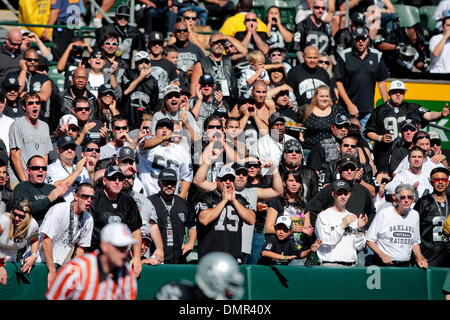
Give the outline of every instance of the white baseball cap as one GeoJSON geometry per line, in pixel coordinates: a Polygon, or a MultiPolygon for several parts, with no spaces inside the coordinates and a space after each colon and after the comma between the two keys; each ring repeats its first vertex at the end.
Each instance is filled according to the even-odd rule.
{"type": "Polygon", "coordinates": [[[275,226],[279,224],[283,224],[289,229],[291,229],[291,223],[292,221],[290,217],[285,215],[278,217],[276,221],[275,226]]]}
{"type": "Polygon", "coordinates": [[[131,232],[127,225],[117,222],[113,222],[115,223],[110,223],[105,226],[101,231],[101,242],[107,242],[117,247],[124,247],[129,246],[136,243],[136,240],[132,237],[131,232]]]}
{"type": "Polygon", "coordinates": [[[68,124],[69,125],[76,125],[78,128],[78,121],[76,117],[74,115],[70,114],[67,114],[61,117],[59,122],[59,126],[62,126],[63,124],[63,122],[68,124]]]}
{"type": "Polygon", "coordinates": [[[405,86],[404,82],[403,82],[399,80],[396,80],[392,81],[389,87],[389,91],[394,90],[402,90],[407,91],[406,87],[405,86]]]}

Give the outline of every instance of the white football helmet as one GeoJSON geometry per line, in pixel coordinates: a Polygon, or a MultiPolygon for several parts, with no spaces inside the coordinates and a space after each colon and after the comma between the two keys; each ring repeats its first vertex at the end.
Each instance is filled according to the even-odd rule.
{"type": "Polygon", "coordinates": [[[213,252],[204,256],[199,262],[195,278],[198,286],[208,298],[218,300],[238,300],[242,298],[244,291],[243,286],[244,278],[240,271],[238,263],[230,254],[222,252],[213,252]]]}

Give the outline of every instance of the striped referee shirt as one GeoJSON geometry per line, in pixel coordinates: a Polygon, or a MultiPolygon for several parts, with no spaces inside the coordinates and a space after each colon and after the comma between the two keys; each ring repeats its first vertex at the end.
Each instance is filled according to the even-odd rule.
{"type": "Polygon", "coordinates": [[[137,295],[137,280],[133,271],[128,262],[122,267],[116,269],[112,275],[103,273],[101,266],[99,251],[98,250],[74,259],[64,265],[60,268],[52,285],[46,293],[47,300],[135,300],[137,295]]]}

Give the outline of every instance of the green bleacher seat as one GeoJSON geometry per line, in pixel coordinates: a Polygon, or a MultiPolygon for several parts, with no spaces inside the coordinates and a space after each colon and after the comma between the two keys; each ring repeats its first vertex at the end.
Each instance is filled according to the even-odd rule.
{"type": "Polygon", "coordinates": [[[265,1],[265,11],[266,13],[268,9],[273,6],[277,6],[280,10],[282,23],[286,24],[291,30],[295,29],[296,4],[294,1],[290,0],[273,0],[269,1],[265,1]]]}
{"type": "Polygon", "coordinates": [[[48,77],[58,86],[60,90],[64,90],[64,86],[65,78],[64,71],[63,73],[59,73],[56,67],[56,65],[51,65],[49,68],[48,77]]]}
{"type": "Polygon", "coordinates": [[[253,0],[253,7],[252,12],[254,12],[260,20],[264,21],[265,22],[266,15],[265,8],[265,1],[263,0],[253,0]]]}
{"type": "Polygon", "coordinates": [[[409,27],[421,21],[420,19],[419,8],[412,6],[395,4],[394,6],[396,10],[397,15],[399,16],[400,26],[401,27],[409,27]]]}
{"type": "Polygon", "coordinates": [[[437,6],[423,6],[419,8],[419,11],[422,22],[423,20],[431,31],[435,29],[436,22],[433,18],[433,15],[436,10],[437,6]]]}

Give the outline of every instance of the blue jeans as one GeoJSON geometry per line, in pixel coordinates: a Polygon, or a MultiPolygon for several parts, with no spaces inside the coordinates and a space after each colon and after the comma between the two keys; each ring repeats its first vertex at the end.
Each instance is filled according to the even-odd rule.
{"type": "Polygon", "coordinates": [[[395,21],[399,20],[397,14],[393,13],[382,13],[381,16],[381,26],[388,32],[392,31],[394,28],[395,21]]]}
{"type": "Polygon", "coordinates": [[[170,10],[166,7],[167,8],[155,8],[151,7],[153,8],[146,8],[144,12],[145,29],[145,33],[148,34],[155,30],[153,30],[153,19],[157,17],[165,16],[166,20],[164,22],[168,23],[167,24],[167,30],[163,30],[163,34],[165,32],[173,32],[176,23],[177,17],[177,13],[174,12],[170,10]]]}
{"type": "Polygon", "coordinates": [[[205,26],[207,22],[208,16],[208,12],[204,9],[200,7],[196,6],[189,6],[178,10],[178,16],[182,16],[183,13],[188,10],[194,10],[197,14],[197,25],[201,26],[205,26]]]}
{"type": "Polygon", "coordinates": [[[251,253],[248,257],[247,262],[247,264],[252,265],[256,265],[259,260],[261,257],[261,253],[264,246],[265,240],[265,238],[264,233],[254,233],[252,243],[252,248],[251,253]]]}

